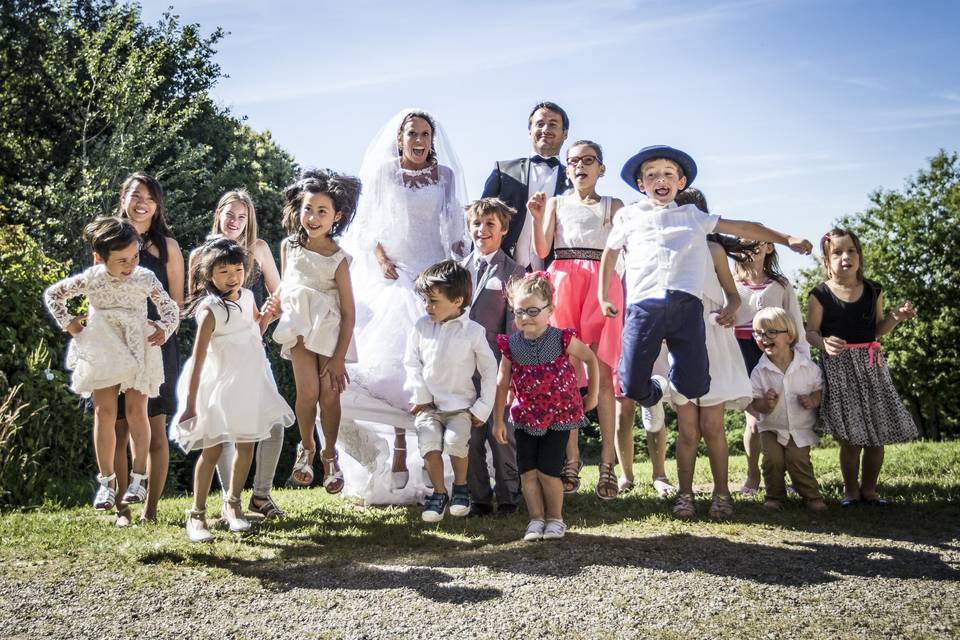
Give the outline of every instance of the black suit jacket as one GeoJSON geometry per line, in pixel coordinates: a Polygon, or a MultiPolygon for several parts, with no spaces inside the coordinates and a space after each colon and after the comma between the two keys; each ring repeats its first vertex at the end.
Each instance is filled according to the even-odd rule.
{"type": "MultiPolygon", "coordinates": [[[[526,205],[528,197],[529,158],[521,158],[513,160],[498,161],[485,184],[482,197],[498,197],[512,207],[516,209],[517,213],[512,220],[501,247],[510,257],[514,257],[516,245],[526,217],[526,205]]],[[[559,195],[572,188],[565,174],[565,166],[561,164],[558,168],[558,176],[555,193],[550,195],[559,195]]],[[[551,260],[548,256],[545,262],[549,264],[551,260]]]]}

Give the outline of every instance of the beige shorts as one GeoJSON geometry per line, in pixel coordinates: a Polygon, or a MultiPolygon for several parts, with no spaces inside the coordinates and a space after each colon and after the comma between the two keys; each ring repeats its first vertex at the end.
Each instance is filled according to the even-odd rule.
{"type": "Polygon", "coordinates": [[[468,410],[442,411],[435,409],[426,409],[415,416],[419,447],[421,458],[431,451],[438,451],[454,457],[466,457],[468,453],[468,448],[472,425],[471,415],[468,410]]]}

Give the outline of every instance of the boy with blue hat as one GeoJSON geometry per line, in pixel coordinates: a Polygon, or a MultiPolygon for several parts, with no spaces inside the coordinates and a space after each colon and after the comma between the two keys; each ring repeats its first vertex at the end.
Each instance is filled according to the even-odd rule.
{"type": "Polygon", "coordinates": [[[674,200],[678,192],[691,185],[697,174],[696,162],[686,152],[664,145],[644,147],[626,162],[620,175],[626,183],[646,195],[647,199],[621,209],[614,221],[601,261],[601,274],[598,296],[604,314],[612,317],[621,311],[607,299],[607,289],[620,251],[625,250],[627,294],[619,376],[622,394],[647,407],[655,405],[669,389],[663,376],[650,376],[664,339],[674,362],[670,375],[671,401],[678,406],[707,393],[710,383],[701,297],[706,263],[711,260],[706,238],[708,233],[725,233],[749,239],[783,244],[802,254],[809,254],[813,247],[808,240],[788,236],[757,223],[724,219],[718,215],[708,214],[691,205],[677,206],[674,200]]]}

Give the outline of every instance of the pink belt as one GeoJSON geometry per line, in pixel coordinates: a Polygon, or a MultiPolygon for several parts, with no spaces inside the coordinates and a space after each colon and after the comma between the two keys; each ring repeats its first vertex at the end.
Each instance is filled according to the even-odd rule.
{"type": "Polygon", "coordinates": [[[856,343],[844,345],[846,349],[853,349],[866,348],[868,351],[868,368],[873,367],[875,362],[881,366],[883,363],[881,353],[881,344],[876,341],[866,343],[856,343]]]}

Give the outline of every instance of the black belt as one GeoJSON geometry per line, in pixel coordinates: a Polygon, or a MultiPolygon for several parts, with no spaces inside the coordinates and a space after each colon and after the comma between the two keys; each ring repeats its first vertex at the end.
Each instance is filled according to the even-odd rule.
{"type": "Polygon", "coordinates": [[[603,251],[599,249],[583,248],[554,248],[554,259],[559,260],[569,259],[582,260],[600,261],[603,251]]]}

